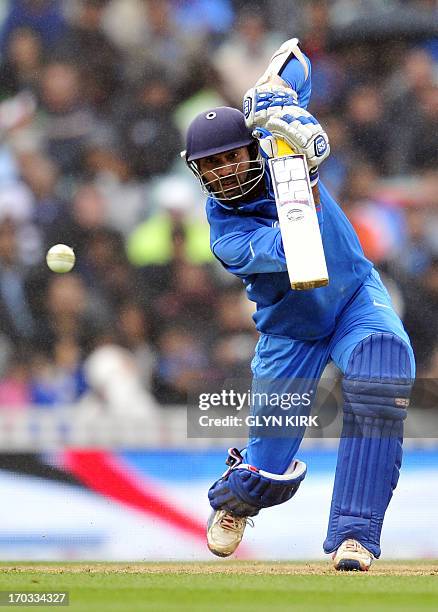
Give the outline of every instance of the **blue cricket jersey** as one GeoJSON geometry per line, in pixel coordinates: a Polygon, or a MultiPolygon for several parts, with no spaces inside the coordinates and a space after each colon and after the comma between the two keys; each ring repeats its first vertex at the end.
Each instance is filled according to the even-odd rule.
{"type": "MultiPolygon", "coordinates": [[[[211,197],[207,199],[206,210],[211,230],[211,250],[227,270],[242,279],[246,287],[248,298],[257,304],[257,310],[253,316],[257,329],[263,333],[283,336],[301,340],[316,340],[330,335],[333,331],[339,314],[370,273],[373,265],[365,257],[355,231],[339,206],[319,181],[321,204],[317,212],[326,257],[329,276],[329,286],[299,292],[291,289],[280,231],[275,201],[268,169],[265,173],[266,190],[264,195],[248,203],[232,206],[222,203],[211,197]]],[[[294,59],[288,63],[281,75],[297,93],[299,105],[304,108],[308,105],[311,91],[310,63],[308,58],[309,75],[305,79],[304,70],[298,60],[294,59]]]]}

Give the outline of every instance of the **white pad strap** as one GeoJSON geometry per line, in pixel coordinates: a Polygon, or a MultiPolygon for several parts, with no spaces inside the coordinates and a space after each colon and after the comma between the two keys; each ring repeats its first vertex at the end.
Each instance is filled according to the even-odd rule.
{"type": "MultiPolygon", "coordinates": [[[[292,481],[301,476],[305,475],[307,468],[306,464],[299,460],[293,460],[289,466],[283,474],[279,474],[271,473],[261,469],[256,470],[258,473],[272,480],[285,482],[292,481]]],[[[240,464],[236,469],[253,469],[251,465],[245,464],[240,464]]]]}

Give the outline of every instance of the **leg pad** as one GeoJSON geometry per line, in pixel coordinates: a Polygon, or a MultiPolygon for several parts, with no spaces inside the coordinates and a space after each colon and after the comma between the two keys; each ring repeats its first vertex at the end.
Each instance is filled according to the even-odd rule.
{"type": "Polygon", "coordinates": [[[403,422],[406,416],[413,379],[412,364],[412,349],[394,334],[375,334],[360,342],[351,355],[343,383],[344,405],[344,421],[339,450],[327,539],[324,544],[325,553],[334,552],[345,539],[356,539],[376,557],[380,556],[380,536],[385,512],[397,483],[402,459],[403,422]]]}
{"type": "Polygon", "coordinates": [[[306,466],[302,461],[294,460],[284,475],[273,474],[246,464],[242,464],[232,468],[220,479],[213,484],[208,493],[211,506],[216,510],[225,509],[238,516],[255,516],[263,508],[274,506],[286,502],[295,494],[306,474],[306,466]]]}

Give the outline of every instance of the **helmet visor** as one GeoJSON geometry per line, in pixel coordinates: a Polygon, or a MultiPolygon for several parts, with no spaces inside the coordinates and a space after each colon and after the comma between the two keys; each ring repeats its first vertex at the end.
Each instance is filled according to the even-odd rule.
{"type": "Polygon", "coordinates": [[[262,179],[264,172],[264,160],[260,155],[254,160],[248,160],[235,163],[230,163],[207,170],[201,173],[198,168],[198,177],[200,181],[203,192],[218,199],[227,201],[239,199],[249,193],[262,179]]]}

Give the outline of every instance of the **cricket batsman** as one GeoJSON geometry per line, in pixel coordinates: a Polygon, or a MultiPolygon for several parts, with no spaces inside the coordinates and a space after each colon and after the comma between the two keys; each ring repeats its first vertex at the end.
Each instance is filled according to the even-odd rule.
{"type": "MultiPolygon", "coordinates": [[[[227,271],[242,279],[249,299],[258,305],[253,318],[260,335],[252,363],[253,389],[269,386],[277,392],[293,388],[294,380],[309,386],[319,380],[327,363],[333,361],[343,373],[344,416],[327,534],[323,551],[332,554],[335,569],[366,571],[381,553],[380,538],[385,513],[398,480],[402,457],[403,426],[415,373],[415,360],[409,339],[373,264],[365,258],[357,236],[343,212],[319,180],[317,167],[328,157],[330,149],[327,136],[315,117],[306,111],[311,93],[311,63],[299,48],[297,39],[290,39],[275,53],[267,70],[244,98],[244,112],[224,106],[200,113],[189,126],[184,158],[207,196],[206,211],[211,230],[211,250],[227,271]],[[267,159],[276,156],[276,138],[282,138],[296,152],[306,156],[330,280],[327,286],[301,291],[291,290],[267,159]]],[[[227,460],[228,469],[211,487],[208,494],[212,510],[207,529],[208,548],[215,554],[225,558],[237,549],[249,520],[264,509],[292,499],[306,475],[306,465],[296,458],[304,430],[288,436],[263,436],[252,430],[244,453],[232,449],[227,460]]],[[[260,400],[250,406],[254,415],[273,410],[260,400]]]]}

